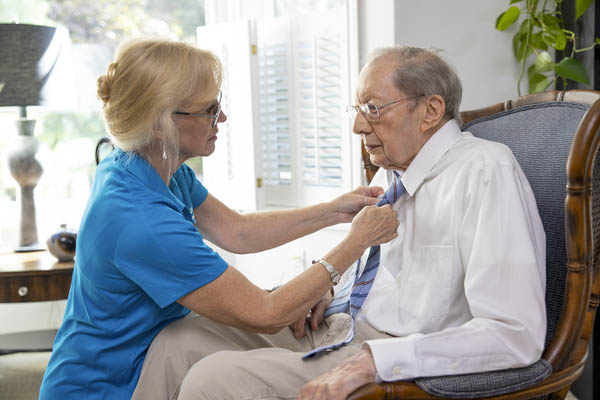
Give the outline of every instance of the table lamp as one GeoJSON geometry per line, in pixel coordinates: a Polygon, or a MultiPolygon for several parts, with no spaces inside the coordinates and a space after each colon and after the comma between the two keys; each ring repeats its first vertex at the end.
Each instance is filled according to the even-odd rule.
{"type": "Polygon", "coordinates": [[[73,69],[71,59],[70,42],[67,30],[63,28],[12,23],[0,25],[0,106],[19,107],[20,117],[16,122],[17,139],[10,148],[8,156],[10,172],[20,186],[20,203],[21,203],[19,244],[15,251],[20,252],[42,250],[46,248],[38,242],[34,194],[34,189],[43,171],[42,166],[36,157],[39,143],[33,134],[36,121],[27,118],[27,106],[41,106],[64,107],[71,104],[75,97],[73,85],[73,69]]]}

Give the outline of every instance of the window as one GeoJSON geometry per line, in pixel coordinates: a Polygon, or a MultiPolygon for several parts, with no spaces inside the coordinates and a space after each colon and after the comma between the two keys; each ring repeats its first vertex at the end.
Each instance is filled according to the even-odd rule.
{"type": "MultiPolygon", "coordinates": [[[[96,96],[96,78],[105,72],[117,46],[123,39],[140,34],[154,34],[194,42],[196,27],[204,24],[204,0],[179,0],[176,8],[169,0],[25,0],[0,0],[0,22],[5,23],[15,22],[54,26],[61,25],[69,30],[71,40],[77,93],[76,108],[59,110],[39,107],[28,107],[28,117],[37,120],[35,135],[41,143],[37,156],[45,169],[35,190],[38,232],[38,240],[43,244],[48,236],[59,229],[60,223],[66,223],[73,228],[78,228],[95,172],[94,149],[96,141],[107,134],[100,110],[100,103],[96,96]]],[[[17,245],[20,210],[18,203],[19,187],[10,174],[7,165],[7,152],[17,137],[14,122],[19,116],[18,108],[2,107],[0,111],[0,174],[0,248],[9,250],[17,245]]],[[[192,160],[193,168],[200,172],[201,164],[198,160],[192,160]]]]}
{"type": "Polygon", "coordinates": [[[325,200],[351,189],[354,184],[350,123],[344,111],[350,100],[350,75],[352,47],[349,33],[348,6],[344,1],[315,2],[305,1],[263,1],[262,13],[253,12],[255,19],[239,18],[250,15],[237,1],[207,3],[207,24],[197,30],[198,45],[216,53],[223,62],[225,77],[223,90],[229,127],[224,125],[214,154],[204,159],[204,181],[211,192],[234,208],[241,210],[253,210],[268,207],[301,206],[325,200]],[[221,20],[238,19],[232,22],[211,23],[211,18],[221,20]],[[228,17],[224,11],[237,10],[228,17]],[[235,193],[244,193],[243,199],[235,193]]]}

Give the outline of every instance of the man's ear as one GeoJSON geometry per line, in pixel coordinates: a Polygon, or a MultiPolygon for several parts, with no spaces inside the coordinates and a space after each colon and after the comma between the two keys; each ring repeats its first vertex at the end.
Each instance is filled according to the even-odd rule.
{"type": "Polygon", "coordinates": [[[437,95],[432,95],[427,98],[425,105],[425,109],[423,114],[423,118],[421,122],[421,131],[426,132],[432,128],[438,126],[442,120],[445,114],[446,109],[445,102],[441,96],[437,95]]]}

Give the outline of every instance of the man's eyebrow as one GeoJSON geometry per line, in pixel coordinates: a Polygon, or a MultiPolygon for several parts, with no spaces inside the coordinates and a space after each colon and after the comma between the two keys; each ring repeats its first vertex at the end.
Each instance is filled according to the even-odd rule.
{"type": "Polygon", "coordinates": [[[367,103],[372,100],[375,96],[370,93],[367,92],[365,96],[364,94],[362,97],[358,95],[356,97],[357,102],[363,104],[367,103]]]}

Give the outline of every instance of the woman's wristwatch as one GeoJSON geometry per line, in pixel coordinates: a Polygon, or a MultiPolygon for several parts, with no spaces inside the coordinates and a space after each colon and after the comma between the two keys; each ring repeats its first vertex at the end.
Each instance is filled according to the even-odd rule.
{"type": "Polygon", "coordinates": [[[329,273],[330,275],[331,283],[335,286],[339,283],[340,279],[340,276],[336,269],[328,262],[322,259],[317,261],[313,260],[312,263],[315,264],[317,263],[322,265],[329,273]]]}

